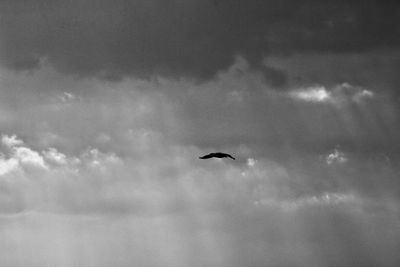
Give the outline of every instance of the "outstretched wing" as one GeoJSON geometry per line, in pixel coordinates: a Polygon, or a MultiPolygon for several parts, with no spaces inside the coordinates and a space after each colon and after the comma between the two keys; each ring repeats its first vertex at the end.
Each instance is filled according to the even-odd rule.
{"type": "Polygon", "coordinates": [[[232,156],[228,154],[220,152],[216,152],[218,153],[212,153],[205,155],[201,157],[198,158],[203,159],[204,159],[215,158],[213,157],[218,158],[224,158],[228,157],[234,160],[236,159],[232,156]]]}
{"type": "Polygon", "coordinates": [[[235,160],[235,158],[229,154],[225,153],[220,153],[222,152],[216,154],[218,154],[218,157],[225,158],[230,158],[234,160],[235,160]]]}
{"type": "Polygon", "coordinates": [[[232,156],[228,154],[227,153],[227,157],[231,158],[231,159],[235,160],[236,159],[232,156]]]}
{"type": "Polygon", "coordinates": [[[212,152],[211,154],[208,154],[198,158],[202,159],[208,159],[213,157],[213,156],[212,152]]]}

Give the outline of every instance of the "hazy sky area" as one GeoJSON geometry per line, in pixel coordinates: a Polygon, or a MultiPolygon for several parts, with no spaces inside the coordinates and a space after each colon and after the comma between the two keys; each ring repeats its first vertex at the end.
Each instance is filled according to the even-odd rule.
{"type": "Polygon", "coordinates": [[[9,267],[290,267],[400,267],[400,7],[399,1],[285,0],[62,0],[2,0],[0,4],[0,266],[9,267]],[[200,160],[199,156],[216,151],[230,152],[236,159],[200,160]]]}

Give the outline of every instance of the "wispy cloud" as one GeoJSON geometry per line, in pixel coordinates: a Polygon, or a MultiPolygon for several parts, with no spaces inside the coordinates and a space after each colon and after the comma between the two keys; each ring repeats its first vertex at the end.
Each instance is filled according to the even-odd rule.
{"type": "Polygon", "coordinates": [[[16,135],[12,135],[10,136],[6,135],[2,135],[2,140],[1,138],[2,143],[8,147],[9,148],[11,148],[15,146],[22,145],[23,143],[23,141],[19,139],[17,139],[16,135]]]}
{"type": "Polygon", "coordinates": [[[348,158],[344,155],[346,154],[338,149],[334,149],[332,152],[327,155],[326,155],[325,159],[327,164],[330,165],[336,163],[342,164],[347,162],[348,160],[348,158]]]}
{"type": "Polygon", "coordinates": [[[343,83],[335,86],[329,89],[324,86],[317,86],[299,89],[296,89],[289,91],[289,96],[294,99],[307,102],[324,103],[329,103],[338,105],[345,104],[351,102],[355,102],[360,103],[365,100],[374,98],[375,94],[373,91],[365,89],[361,87],[351,85],[347,83],[343,83]]]}
{"type": "Polygon", "coordinates": [[[332,98],[331,93],[321,86],[322,87],[312,87],[310,88],[291,91],[289,94],[292,98],[311,102],[328,102],[332,100],[332,98]]]}

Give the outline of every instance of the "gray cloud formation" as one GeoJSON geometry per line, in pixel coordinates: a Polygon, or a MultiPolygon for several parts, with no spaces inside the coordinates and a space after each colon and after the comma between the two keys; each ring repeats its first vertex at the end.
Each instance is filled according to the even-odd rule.
{"type": "Polygon", "coordinates": [[[228,71],[220,72],[214,80],[199,84],[175,80],[140,81],[132,79],[112,83],[96,79],[74,79],[45,68],[31,75],[3,70],[0,86],[0,129],[3,136],[0,148],[0,212],[2,264],[6,266],[29,266],[50,264],[56,266],[130,266],[134,265],[169,266],[331,266],[398,266],[400,185],[398,179],[400,168],[398,152],[399,115],[397,103],[385,93],[349,84],[294,88],[287,92],[271,90],[263,83],[262,73],[249,69],[244,61],[239,60],[228,71]],[[238,156],[236,161],[200,161],[197,156],[221,147],[238,156]]]}
{"type": "MultiPolygon", "coordinates": [[[[239,54],[245,57],[253,67],[260,68],[264,56],[285,54],[299,52],[311,52],[315,53],[332,52],[338,53],[370,50],[385,47],[399,47],[399,5],[397,1],[315,1],[311,0],[295,1],[228,1],[224,0],[210,1],[159,1],[155,0],[137,1],[49,1],[45,0],[35,1],[22,0],[20,1],[1,1],[0,56],[4,64],[14,69],[32,69],[40,65],[41,60],[45,60],[61,71],[85,76],[96,74],[112,79],[125,75],[133,75],[146,77],[156,74],[176,76],[186,75],[197,78],[212,77],[218,70],[228,67],[233,61],[235,55],[239,54]]],[[[278,69],[268,67],[263,69],[267,78],[275,87],[285,84],[285,73],[278,69]]]]}
{"type": "Polygon", "coordinates": [[[380,266],[397,266],[399,261],[397,250],[399,243],[399,223],[398,195],[391,194],[390,188],[397,191],[399,165],[389,165],[383,161],[356,160],[348,154],[348,162],[337,161],[325,166],[325,157],[318,162],[309,159],[305,165],[293,160],[290,164],[261,159],[249,164],[232,165],[223,161],[205,162],[192,158],[201,151],[194,147],[180,147],[161,142],[150,136],[144,139],[134,138],[124,144],[130,148],[130,155],[124,157],[90,148],[81,155],[69,156],[53,148],[37,151],[16,137],[3,135],[0,162],[0,200],[0,223],[2,227],[0,247],[4,253],[2,264],[16,266],[21,263],[27,266],[46,263],[54,265],[101,266],[113,264],[128,266],[135,264],[157,266],[246,266],[250,265],[261,266],[272,264],[276,266],[331,266],[332,262],[339,266],[366,266],[373,264],[380,266]],[[156,156],[152,151],[163,149],[156,156]],[[29,253],[34,246],[36,253],[29,253]]]}
{"type": "Polygon", "coordinates": [[[0,1],[0,130],[0,261],[3,266],[230,266],[399,266],[400,228],[400,144],[400,116],[399,99],[392,96],[399,86],[398,5],[395,1],[238,1],[234,0],[188,1],[41,1],[0,1]],[[236,155],[237,161],[201,161],[198,156],[215,150],[225,151],[236,155]],[[185,76],[198,78],[202,83],[195,83],[185,76]],[[115,79],[130,75],[120,82],[115,79]],[[156,79],[136,79],[151,76],[156,79]]]}

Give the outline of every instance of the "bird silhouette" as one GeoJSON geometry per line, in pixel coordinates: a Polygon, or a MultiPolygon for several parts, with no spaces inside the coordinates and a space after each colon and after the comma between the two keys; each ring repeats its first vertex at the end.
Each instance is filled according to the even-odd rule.
{"type": "Polygon", "coordinates": [[[202,159],[219,158],[230,158],[234,160],[236,159],[232,156],[226,153],[218,152],[214,153],[212,153],[205,155],[201,157],[198,158],[202,159]]]}

